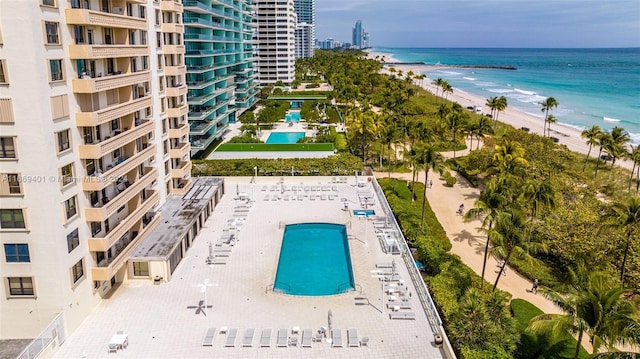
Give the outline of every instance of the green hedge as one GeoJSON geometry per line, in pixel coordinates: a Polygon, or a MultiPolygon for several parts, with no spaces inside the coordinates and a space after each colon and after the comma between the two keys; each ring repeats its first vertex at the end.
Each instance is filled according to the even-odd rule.
{"type": "Polygon", "coordinates": [[[334,151],[334,145],[329,143],[315,143],[293,144],[277,144],[255,143],[248,144],[246,143],[226,143],[219,146],[216,151],[223,152],[248,152],[259,151],[263,152],[270,151],[334,151]]]}

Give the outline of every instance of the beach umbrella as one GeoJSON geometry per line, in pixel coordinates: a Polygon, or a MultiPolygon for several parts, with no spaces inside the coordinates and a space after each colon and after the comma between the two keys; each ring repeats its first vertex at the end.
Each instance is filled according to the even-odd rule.
{"type": "Polygon", "coordinates": [[[329,310],[328,313],[328,323],[329,333],[331,333],[332,327],[332,323],[333,315],[331,310],[329,310]]]}

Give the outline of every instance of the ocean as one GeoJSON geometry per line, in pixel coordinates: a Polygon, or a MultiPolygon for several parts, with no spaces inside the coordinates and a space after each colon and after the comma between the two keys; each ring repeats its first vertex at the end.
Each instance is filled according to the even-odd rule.
{"type": "Polygon", "coordinates": [[[623,127],[630,135],[632,143],[640,144],[640,48],[596,49],[487,49],[451,48],[374,48],[375,52],[386,53],[403,62],[423,62],[429,65],[444,65],[514,66],[516,70],[465,68],[455,68],[431,70],[423,72],[431,79],[442,78],[448,81],[454,88],[486,99],[493,96],[505,96],[508,100],[509,107],[543,118],[539,102],[549,97],[554,97],[560,105],[551,112],[561,123],[581,130],[595,124],[606,130],[616,126],[623,127]]]}

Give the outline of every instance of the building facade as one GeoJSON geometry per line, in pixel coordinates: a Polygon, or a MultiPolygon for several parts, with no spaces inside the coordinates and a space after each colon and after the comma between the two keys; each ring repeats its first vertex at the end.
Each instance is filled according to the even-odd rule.
{"type": "Polygon", "coordinates": [[[1,0],[0,8],[0,239],[2,243],[0,262],[0,285],[5,294],[0,299],[0,339],[32,338],[55,317],[63,313],[67,332],[72,332],[92,309],[130,276],[129,256],[136,247],[161,221],[160,207],[171,194],[185,194],[192,187],[190,154],[185,57],[182,20],[183,6],[179,0],[1,0]]]}
{"type": "Polygon", "coordinates": [[[284,84],[291,84],[295,77],[295,34],[297,23],[297,18],[294,7],[294,0],[256,0],[256,6],[254,41],[258,58],[258,81],[260,85],[273,84],[281,80],[284,84]]]}
{"type": "Polygon", "coordinates": [[[230,123],[235,122],[239,115],[257,102],[253,46],[253,14],[254,6],[252,0],[227,1],[223,0],[184,0],[184,9],[187,75],[190,133],[192,155],[204,150],[225,133],[230,123]]]}
{"type": "Polygon", "coordinates": [[[353,47],[358,48],[362,48],[363,42],[364,31],[362,27],[362,23],[359,19],[352,30],[352,43],[353,47]]]}
{"type": "Polygon", "coordinates": [[[295,34],[295,54],[296,58],[304,58],[313,57],[314,53],[314,45],[316,41],[315,30],[315,0],[294,0],[294,7],[296,14],[298,23],[295,34]]]}

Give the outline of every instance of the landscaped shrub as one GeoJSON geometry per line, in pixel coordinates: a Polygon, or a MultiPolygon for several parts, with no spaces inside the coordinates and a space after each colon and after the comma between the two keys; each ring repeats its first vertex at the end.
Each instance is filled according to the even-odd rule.
{"type": "Polygon", "coordinates": [[[453,187],[457,181],[457,179],[448,172],[444,172],[443,177],[445,181],[445,185],[449,187],[453,187]]]}

